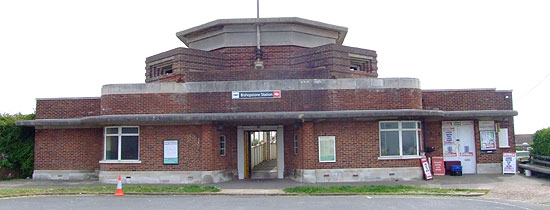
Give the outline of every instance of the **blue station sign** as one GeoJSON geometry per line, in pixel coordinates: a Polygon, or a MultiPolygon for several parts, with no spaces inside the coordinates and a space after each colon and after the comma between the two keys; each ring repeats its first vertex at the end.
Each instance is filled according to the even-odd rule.
{"type": "Polygon", "coordinates": [[[268,90],[264,91],[232,91],[232,99],[257,99],[276,98],[281,98],[281,91],[279,90],[268,90]]]}

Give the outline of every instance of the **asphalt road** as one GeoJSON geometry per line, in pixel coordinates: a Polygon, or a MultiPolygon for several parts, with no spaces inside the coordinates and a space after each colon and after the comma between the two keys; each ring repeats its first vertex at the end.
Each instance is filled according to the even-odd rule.
{"type": "Polygon", "coordinates": [[[52,197],[32,197],[5,199],[0,199],[0,209],[30,209],[34,210],[45,209],[76,209],[80,210],[111,209],[123,210],[130,209],[297,209],[301,210],[310,209],[320,210],[325,209],[405,209],[409,210],[446,209],[550,209],[550,206],[542,206],[519,202],[511,202],[473,198],[451,197],[416,197],[410,196],[406,197],[386,196],[127,196],[123,197],[105,196],[54,196],[52,197]]]}

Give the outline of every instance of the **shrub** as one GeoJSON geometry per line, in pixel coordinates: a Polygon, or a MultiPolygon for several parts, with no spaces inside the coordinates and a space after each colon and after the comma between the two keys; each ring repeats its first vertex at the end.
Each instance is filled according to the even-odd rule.
{"type": "Polygon", "coordinates": [[[34,128],[20,127],[15,125],[15,121],[20,120],[32,120],[35,116],[34,114],[26,115],[19,114],[13,115],[2,114],[0,117],[0,153],[8,157],[0,159],[0,166],[21,170],[22,176],[24,177],[32,175],[33,170],[34,150],[34,128]]]}
{"type": "Polygon", "coordinates": [[[532,153],[538,155],[550,156],[550,128],[547,128],[539,130],[533,135],[533,139],[532,148],[533,148],[532,153]]]}

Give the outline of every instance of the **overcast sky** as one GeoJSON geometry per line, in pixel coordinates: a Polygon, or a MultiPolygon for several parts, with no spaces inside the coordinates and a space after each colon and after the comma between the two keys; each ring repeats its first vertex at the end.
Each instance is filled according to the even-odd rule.
{"type": "MultiPolygon", "coordinates": [[[[304,0],[262,0],[260,4],[261,17],[300,17],[346,27],[349,29],[344,45],[375,50],[378,54],[379,77],[411,77],[420,78],[422,89],[494,88],[513,91],[514,109],[520,113],[515,119],[516,134],[531,133],[550,125],[550,1],[507,1],[503,0],[447,1],[438,0],[430,1],[391,0],[369,1],[340,0],[336,1],[304,0]]],[[[99,97],[102,85],[117,83],[142,83],[145,79],[145,57],[185,45],[174,34],[179,31],[217,19],[234,18],[251,18],[256,16],[256,0],[146,1],[99,0],[89,1],[32,1],[19,0],[0,2],[0,100],[0,113],[32,113],[35,108],[35,98],[56,97],[99,97]]]]}

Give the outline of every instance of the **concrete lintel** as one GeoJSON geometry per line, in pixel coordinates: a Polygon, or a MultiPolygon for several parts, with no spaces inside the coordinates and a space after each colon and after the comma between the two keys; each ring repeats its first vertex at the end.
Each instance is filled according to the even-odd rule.
{"type": "Polygon", "coordinates": [[[23,120],[15,122],[17,126],[54,127],[89,127],[93,125],[105,126],[106,125],[117,125],[121,124],[130,125],[146,125],[189,124],[201,124],[215,122],[223,122],[246,121],[250,122],[266,120],[276,121],[287,120],[301,120],[332,119],[347,118],[352,119],[373,118],[377,119],[407,117],[414,117],[444,119],[469,118],[490,117],[503,117],[516,116],[518,111],[510,110],[483,110],[461,111],[422,110],[412,109],[399,109],[395,110],[351,110],[329,111],[304,111],[282,112],[251,112],[229,113],[199,113],[177,114],[140,114],[92,116],[80,118],[62,119],[49,119],[23,120]]]}
{"type": "Polygon", "coordinates": [[[183,83],[150,83],[128,84],[114,84],[104,85],[102,89],[102,95],[125,94],[143,94],[166,93],[173,93],[175,94],[190,93],[224,92],[239,91],[269,90],[284,90],[289,91],[296,90],[328,90],[351,89],[374,89],[401,88],[420,89],[420,81],[415,78],[346,78],[344,79],[300,79],[278,80],[258,80],[236,81],[189,82],[183,83]]]}
{"type": "Polygon", "coordinates": [[[502,117],[517,116],[518,112],[514,110],[470,110],[466,111],[445,111],[445,117],[448,118],[470,118],[489,117],[502,117]]]}

